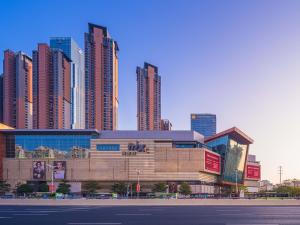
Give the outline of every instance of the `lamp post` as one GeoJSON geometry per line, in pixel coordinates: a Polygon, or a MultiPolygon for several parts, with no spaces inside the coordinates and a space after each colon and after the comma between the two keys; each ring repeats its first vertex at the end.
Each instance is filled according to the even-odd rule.
{"type": "Polygon", "coordinates": [[[54,166],[50,165],[51,164],[46,164],[47,167],[51,168],[52,172],[51,173],[51,193],[54,193],[54,166]]]}
{"type": "Polygon", "coordinates": [[[236,194],[238,194],[238,190],[237,179],[237,174],[238,170],[236,168],[235,173],[235,184],[236,194]]]}
{"type": "Polygon", "coordinates": [[[137,175],[137,187],[136,185],[137,198],[139,198],[140,186],[139,176],[141,172],[139,169],[136,169],[137,175]]]}

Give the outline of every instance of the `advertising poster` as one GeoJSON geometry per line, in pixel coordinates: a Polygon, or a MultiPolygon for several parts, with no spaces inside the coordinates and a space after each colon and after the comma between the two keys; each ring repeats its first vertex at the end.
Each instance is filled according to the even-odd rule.
{"type": "Polygon", "coordinates": [[[246,178],[250,179],[259,180],[260,178],[260,166],[251,165],[247,165],[246,176],[246,178]]]}
{"type": "Polygon", "coordinates": [[[33,179],[38,180],[45,180],[46,176],[45,161],[33,161],[33,179]]]}
{"type": "Polygon", "coordinates": [[[64,161],[54,161],[53,164],[54,175],[54,179],[58,180],[62,180],[65,179],[66,166],[66,162],[64,161]]]}
{"type": "Polygon", "coordinates": [[[212,152],[205,151],[205,170],[208,171],[218,173],[220,173],[220,156],[216,154],[210,153],[212,152]]]}

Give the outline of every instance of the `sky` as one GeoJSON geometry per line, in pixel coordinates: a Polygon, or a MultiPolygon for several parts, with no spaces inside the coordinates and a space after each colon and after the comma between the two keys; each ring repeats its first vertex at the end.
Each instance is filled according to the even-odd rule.
{"type": "MultiPolygon", "coordinates": [[[[136,129],[136,66],[143,66],[144,61],[158,66],[162,81],[162,117],[170,120],[175,130],[190,130],[190,113],[213,113],[217,115],[217,132],[236,126],[253,138],[255,142],[250,148],[250,152],[257,155],[257,159],[262,165],[262,179],[269,179],[275,183],[279,182],[279,166],[283,166],[283,179],[292,178],[300,178],[300,28],[300,1],[278,0],[225,1],[203,0],[147,0],[118,0],[103,1],[81,0],[43,0],[11,1],[0,0],[0,50],[11,49],[17,51],[21,50],[29,54],[37,47],[37,43],[49,43],[49,37],[58,36],[71,36],[83,48],[84,33],[88,30],[87,23],[90,22],[108,27],[109,33],[119,44],[119,129],[124,130],[136,129]]],[[[0,60],[3,61],[3,54],[0,54],[0,60]]]]}

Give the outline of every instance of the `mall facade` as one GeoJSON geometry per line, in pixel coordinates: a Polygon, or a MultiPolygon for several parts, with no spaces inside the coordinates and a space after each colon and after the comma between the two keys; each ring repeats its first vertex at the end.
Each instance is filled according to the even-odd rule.
{"type": "Polygon", "coordinates": [[[63,180],[70,183],[74,192],[80,192],[84,182],[93,181],[98,181],[103,191],[108,191],[114,182],[124,182],[129,185],[140,181],[142,192],[149,192],[155,183],[164,182],[168,185],[170,192],[176,192],[179,184],[185,181],[190,184],[194,193],[220,194],[223,190],[228,190],[241,185],[256,186],[260,178],[260,166],[258,162],[248,162],[249,145],[254,141],[240,130],[234,127],[206,139],[200,134],[194,131],[98,131],[93,129],[89,130],[33,130],[9,129],[5,128],[0,130],[0,155],[1,159],[0,170],[1,179],[5,180],[13,186],[19,183],[29,183],[36,184],[44,182],[51,183],[52,174],[56,185],[63,180]]]}

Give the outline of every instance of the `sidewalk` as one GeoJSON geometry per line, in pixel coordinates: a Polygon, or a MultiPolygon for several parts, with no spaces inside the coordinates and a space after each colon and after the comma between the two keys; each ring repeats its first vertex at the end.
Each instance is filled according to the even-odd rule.
{"type": "Polygon", "coordinates": [[[292,200],[294,199],[282,200],[278,199],[264,200],[258,199],[260,200],[236,199],[237,200],[231,199],[134,199],[130,200],[126,199],[118,200],[120,199],[87,199],[73,199],[75,200],[61,199],[56,200],[48,199],[0,199],[0,205],[47,205],[52,206],[63,205],[86,205],[97,206],[95,205],[104,206],[173,206],[180,205],[178,206],[189,205],[222,205],[226,206],[235,205],[248,206],[252,205],[261,206],[300,206],[300,200],[292,200]]]}

